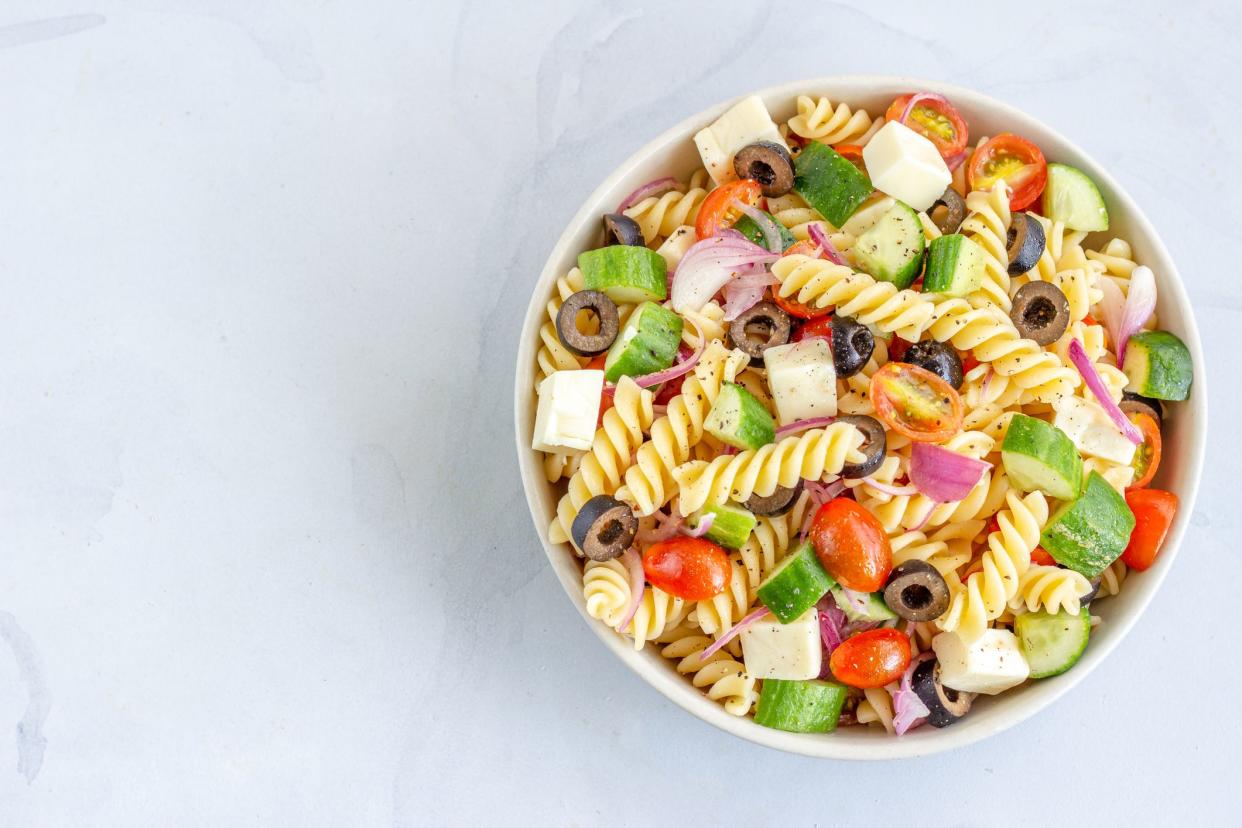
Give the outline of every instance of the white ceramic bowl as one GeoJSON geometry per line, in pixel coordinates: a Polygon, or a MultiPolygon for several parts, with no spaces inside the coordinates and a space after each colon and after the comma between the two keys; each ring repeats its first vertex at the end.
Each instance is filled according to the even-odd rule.
{"type": "Polygon", "coordinates": [[[825,96],[881,115],[894,96],[914,90],[936,91],[950,98],[970,125],[972,138],[1011,130],[1037,143],[1050,160],[1066,162],[1084,170],[1099,186],[1110,212],[1111,230],[1088,239],[1090,246],[1116,235],[1132,243],[1136,260],[1155,270],[1159,292],[1158,316],[1162,328],[1175,332],[1190,347],[1196,374],[1190,401],[1172,405],[1164,436],[1164,458],[1157,483],[1179,495],[1182,505],[1157,563],[1150,570],[1130,576],[1119,596],[1102,601],[1095,610],[1104,620],[1077,666],[1059,677],[1032,682],[994,698],[980,697],[969,716],[948,729],[920,728],[898,739],[877,729],[852,727],[827,735],[793,734],[761,727],[748,718],[734,717],[695,688],[650,646],[637,653],[630,642],[586,614],[582,593],[580,565],[567,545],[552,545],[546,531],[555,511],[557,493],[544,479],[539,455],[530,448],[535,406],[532,384],[539,330],[554,281],[575,264],[578,253],[596,242],[601,214],[611,211],[627,193],[648,180],[669,175],[684,177],[700,163],[692,136],[732,104],[726,101],[691,117],[657,137],[623,163],[591,194],[556,244],[533,290],[522,329],[515,372],[516,441],[523,483],[538,535],[564,590],[591,628],[618,658],[680,707],[721,729],[751,741],[795,753],[839,759],[887,759],[930,754],[969,744],[1001,731],[1039,712],[1086,677],[1119,643],[1144,610],[1174,562],[1193,509],[1204,456],[1207,427],[1207,388],[1201,345],[1188,298],[1170,255],[1140,208],[1103,167],[1068,140],[1028,114],[974,91],[933,81],[889,76],[854,76],[798,81],[758,91],[778,124],[794,115],[797,95],[825,96]]]}

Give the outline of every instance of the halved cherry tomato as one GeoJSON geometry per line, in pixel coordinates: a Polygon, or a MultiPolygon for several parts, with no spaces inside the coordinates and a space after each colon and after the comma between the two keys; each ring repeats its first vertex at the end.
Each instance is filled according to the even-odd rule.
{"type": "Polygon", "coordinates": [[[742,179],[719,186],[708,194],[700,207],[695,227],[697,238],[701,240],[717,234],[730,227],[741,217],[742,213],[733,203],[735,199],[740,202],[749,206],[758,206],[761,196],[761,188],[759,182],[748,179],[742,179]]]}
{"type": "Polygon", "coordinates": [[[832,147],[832,149],[856,166],[865,176],[867,173],[863,156],[863,149],[860,145],[846,144],[839,144],[832,147]]]}
{"type": "Polygon", "coordinates": [[[878,418],[890,428],[915,441],[926,442],[942,442],[960,431],[963,417],[963,406],[957,391],[937,375],[915,365],[899,362],[889,362],[874,374],[870,382],[869,396],[878,418]]]}
{"type": "Polygon", "coordinates": [[[848,497],[838,497],[821,506],[812,523],[810,535],[817,557],[828,573],[846,588],[862,592],[875,592],[883,587],[892,569],[892,550],[888,536],[880,522],[867,509],[848,497]]]}
{"type": "Polygon", "coordinates": [[[890,361],[901,361],[908,350],[914,343],[908,341],[898,336],[894,335],[890,341],[888,347],[888,355],[890,361]]]}
{"type": "Polygon", "coordinates": [[[702,538],[680,537],[654,544],[643,553],[643,569],[648,582],[667,593],[684,600],[707,600],[723,592],[730,574],[729,558],[720,546],[702,538]]]}
{"type": "MultiPolygon", "coordinates": [[[[786,297],[781,297],[778,292],[778,288],[773,287],[773,300],[779,307],[792,316],[802,319],[815,319],[830,315],[833,311],[833,307],[821,308],[799,302],[794,296],[786,297]]],[[[797,242],[784,251],[783,256],[798,254],[820,258],[824,258],[822,249],[811,240],[807,239],[797,242]]]]}
{"type": "MultiPolygon", "coordinates": [[[[916,104],[905,125],[928,138],[936,147],[943,158],[947,158],[964,150],[968,141],[968,128],[958,111],[951,104],[935,100],[923,99],[916,104]]],[[[908,94],[897,97],[888,109],[885,116],[886,120],[893,121],[899,120],[912,95],[908,94]]]]}
{"type": "Polygon", "coordinates": [[[960,356],[962,363],[962,367],[963,373],[967,373],[972,370],[980,364],[979,360],[974,357],[972,352],[960,352],[960,356]]]}
{"type": "Polygon", "coordinates": [[[1135,570],[1145,570],[1151,566],[1159,552],[1165,537],[1176,515],[1179,503],[1178,497],[1170,492],[1153,489],[1134,489],[1126,492],[1126,501],[1134,515],[1136,523],[1128,544],[1121,557],[1126,565],[1135,570]]]}
{"type": "Polygon", "coordinates": [[[906,634],[890,628],[880,628],[862,632],[847,638],[831,652],[829,667],[834,677],[844,684],[859,688],[878,688],[900,679],[911,661],[910,639],[906,634]]]}
{"type": "Polygon", "coordinates": [[[832,320],[831,316],[825,316],[807,322],[801,326],[793,338],[795,342],[801,341],[809,338],[820,337],[828,339],[830,349],[831,347],[832,333],[832,320]]]}
{"type": "Polygon", "coordinates": [[[1030,556],[1031,563],[1034,565],[1055,566],[1057,561],[1045,550],[1041,546],[1037,546],[1032,552],[1030,556]]]}
{"type": "Polygon", "coordinates": [[[1162,452],[1162,441],[1159,424],[1150,415],[1140,412],[1130,413],[1129,418],[1138,428],[1145,441],[1137,447],[1132,462],[1134,470],[1134,482],[1127,488],[1138,489],[1146,487],[1154,477],[1160,464],[1162,452]]]}
{"type": "Polygon", "coordinates": [[[1002,133],[990,139],[975,151],[967,171],[971,190],[989,189],[999,180],[1004,179],[1011,188],[1010,210],[1023,210],[1039,198],[1047,182],[1047,165],[1042,152],[1034,143],[1012,133],[1002,133]]]}

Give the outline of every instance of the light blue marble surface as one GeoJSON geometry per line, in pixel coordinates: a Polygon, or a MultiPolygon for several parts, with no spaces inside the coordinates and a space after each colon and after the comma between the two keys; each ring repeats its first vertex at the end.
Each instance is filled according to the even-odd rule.
{"type": "Polygon", "coordinates": [[[0,280],[0,434],[0,825],[596,825],[871,825],[878,819],[929,825],[1236,823],[1239,741],[1237,429],[1239,297],[1239,11],[1232,3],[1045,3],[929,16],[926,2],[792,5],[781,13],[754,2],[599,4],[472,3],[20,0],[0,7],[0,280]],[[1108,164],[1157,225],[1187,280],[1214,373],[1212,462],[1179,564],[1131,636],[1095,674],[1046,713],[992,740],[948,755],[894,764],[848,765],[787,756],[735,740],[679,711],[605,653],[559,590],[536,540],[519,486],[510,430],[511,367],[521,315],[544,256],[585,195],[630,152],[687,114],[750,89],[798,77],[863,72],[923,75],[974,87],[1036,114],[1108,164]]]}

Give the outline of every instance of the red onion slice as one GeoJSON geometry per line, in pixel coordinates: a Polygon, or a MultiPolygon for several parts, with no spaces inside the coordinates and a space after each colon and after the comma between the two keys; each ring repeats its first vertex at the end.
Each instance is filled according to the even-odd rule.
{"type": "Polygon", "coordinates": [[[877,490],[892,496],[912,496],[919,493],[918,488],[913,485],[899,486],[880,482],[869,477],[862,480],[863,484],[867,485],[877,490]]]}
{"type": "Polygon", "coordinates": [[[754,267],[768,265],[779,257],[739,236],[713,236],[693,244],[679,263],[671,286],[670,295],[672,306],[677,312],[698,311],[731,280],[745,273],[750,273],[754,267]]]}
{"type": "Polygon", "coordinates": [[[670,516],[661,511],[656,511],[654,516],[657,525],[651,530],[640,530],[636,536],[638,543],[647,544],[655,543],[667,540],[678,534],[684,522],[684,518],[676,512],[670,516]]]}
{"type": "Polygon", "coordinates": [[[1083,345],[1077,338],[1069,341],[1068,354],[1086,384],[1113,422],[1125,437],[1137,446],[1143,444],[1143,438],[1137,427],[1131,423],[1113,400],[1106,386],[1086,353],[1083,345]]]}
{"type": "Polygon", "coordinates": [[[741,275],[727,283],[723,290],[725,301],[723,319],[729,323],[761,301],[768,287],[777,284],[777,280],[766,270],[761,270],[744,275],[741,275]]]}
{"type": "Polygon", "coordinates": [[[916,442],[912,445],[909,478],[918,491],[935,501],[943,503],[959,501],[966,497],[992,464],[966,456],[940,446],[923,442],[916,442]]]}
{"type": "Polygon", "coordinates": [[[950,172],[955,172],[966,159],[969,153],[967,150],[963,150],[948,157],[945,161],[950,172]]]}
{"type": "MultiPolygon", "coordinates": [[[[826,594],[817,604],[819,616],[821,639],[826,654],[830,655],[835,648],[843,642],[842,630],[846,622],[844,614],[838,606],[831,594],[826,594]]],[[[825,668],[828,662],[825,658],[825,668]]]]}
{"type": "Polygon", "coordinates": [[[783,249],[780,232],[776,223],[770,216],[754,207],[744,203],[734,197],[732,205],[753,221],[763,232],[768,250],[779,255],[783,249]]]}
{"type": "Polygon", "coordinates": [[[775,438],[779,440],[784,437],[807,430],[829,425],[835,421],[835,417],[819,417],[799,420],[781,426],[775,430],[775,438]]]}
{"type": "MultiPolygon", "coordinates": [[[[1132,272],[1120,322],[1114,340],[1118,365],[1123,364],[1128,340],[1133,333],[1137,332],[1154,311],[1157,299],[1157,294],[1154,274],[1149,267],[1141,265],[1134,268],[1132,272]]],[[[1102,280],[1111,283],[1111,279],[1102,280]]]]}
{"type": "Polygon", "coordinates": [[[699,657],[700,663],[703,663],[722,648],[745,629],[769,613],[768,607],[760,606],[741,620],[701,653],[699,657]]]}
{"type": "MultiPolygon", "coordinates": [[[[912,676],[920,663],[932,657],[928,652],[912,659],[901,680],[897,691],[892,693],[894,716],[893,723],[896,734],[900,736],[919,725],[930,715],[930,711],[912,687],[912,676]]],[[[911,623],[909,630],[912,639],[914,627],[911,623]]]]}
{"type": "Polygon", "coordinates": [[[622,619],[615,629],[620,633],[624,633],[634,617],[642,600],[645,588],[645,577],[640,556],[632,546],[621,555],[630,577],[630,589],[631,593],[630,602],[622,619]]]}
{"type": "Polygon", "coordinates": [[[816,244],[823,252],[826,258],[838,265],[849,266],[841,253],[835,247],[831,241],[817,222],[811,222],[807,226],[809,236],[812,242],[816,244]]]}
{"type": "Polygon", "coordinates": [[[698,340],[698,346],[690,356],[664,370],[633,378],[635,383],[644,389],[682,376],[690,372],[695,366],[701,357],[705,346],[701,335],[698,340]]]}
{"type": "Polygon", "coordinates": [[[668,190],[679,187],[677,180],[671,176],[654,180],[642,185],[625,197],[617,207],[615,212],[620,214],[644,198],[660,194],[668,190]]]}
{"type": "Polygon", "coordinates": [[[699,538],[706,534],[713,525],[716,515],[714,512],[709,512],[702,518],[694,529],[687,529],[683,527],[682,532],[686,535],[693,538],[699,538]]]}
{"type": "Polygon", "coordinates": [[[919,102],[926,100],[933,100],[941,103],[948,104],[948,99],[939,94],[922,92],[913,94],[907,104],[897,122],[905,126],[908,119],[919,102]]]}

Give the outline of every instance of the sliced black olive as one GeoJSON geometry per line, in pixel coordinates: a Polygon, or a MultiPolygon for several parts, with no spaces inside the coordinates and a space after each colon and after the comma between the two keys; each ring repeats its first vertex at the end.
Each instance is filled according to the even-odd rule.
{"type": "Polygon", "coordinates": [[[911,621],[930,621],[942,615],[949,608],[950,594],[946,582],[936,568],[922,560],[909,560],[893,568],[883,593],[885,604],[901,618],[911,621]]]}
{"type": "Polygon", "coordinates": [[[768,516],[778,516],[784,514],[790,510],[803,490],[803,481],[799,480],[793,487],[786,487],[778,486],[771,495],[764,497],[754,494],[743,503],[744,508],[757,515],[768,516]]]}
{"type": "Polygon", "coordinates": [[[1091,589],[1085,596],[1080,597],[1080,602],[1082,605],[1086,605],[1096,598],[1102,585],[1102,578],[1098,576],[1090,581],[1091,589]]]}
{"type": "Polygon", "coordinates": [[[956,351],[951,347],[933,340],[924,340],[911,345],[902,360],[925,369],[939,376],[955,389],[960,389],[963,382],[963,368],[961,360],[956,351]]]}
{"type": "Polygon", "coordinates": [[[1068,327],[1070,319],[1069,303],[1064,293],[1055,285],[1041,281],[1033,281],[1022,286],[1014,296],[1010,316],[1020,336],[1034,341],[1042,347],[1056,341],[1068,327]]]}
{"type": "Polygon", "coordinates": [[[966,205],[961,195],[950,185],[931,207],[928,214],[936,225],[942,234],[952,234],[957,232],[966,215],[966,205]]]}
{"type": "Polygon", "coordinates": [[[874,335],[867,327],[848,317],[834,316],[831,323],[832,335],[832,350],[835,369],[838,378],[847,378],[854,375],[864,367],[874,351],[875,344],[874,335]]]}
{"type": "Polygon", "coordinates": [[[1012,222],[1007,235],[1008,263],[1008,274],[1017,275],[1028,272],[1035,266],[1045,247],[1045,233],[1042,225],[1031,214],[1023,212],[1017,214],[1012,222]]]}
{"type": "Polygon", "coordinates": [[[620,556],[633,542],[638,530],[638,520],[629,506],[607,495],[597,495],[586,502],[574,519],[571,528],[571,534],[576,544],[588,558],[597,561],[607,561],[620,556]]]}
{"type": "Polygon", "coordinates": [[[616,304],[600,291],[585,290],[573,294],[564,301],[558,313],[556,326],[558,339],[569,351],[580,356],[595,356],[609,349],[619,332],[619,314],[616,304]],[[592,311],[599,322],[597,334],[586,334],[579,329],[578,320],[580,311],[592,311]]]}
{"type": "Polygon", "coordinates": [[[788,343],[791,335],[792,323],[788,314],[773,303],[760,302],[737,317],[730,325],[729,334],[734,346],[743,351],[754,360],[762,361],[764,351],[768,348],[788,343]]]}
{"type": "Polygon", "coordinates": [[[616,245],[645,246],[645,241],[640,227],[635,220],[622,214],[605,214],[603,218],[604,228],[604,246],[616,245]]]}
{"type": "Polygon", "coordinates": [[[842,467],[841,476],[850,479],[861,479],[873,474],[881,465],[886,455],[886,438],[884,426],[875,418],[863,415],[838,416],[837,421],[852,424],[863,433],[864,441],[859,449],[867,457],[863,462],[854,464],[847,463],[842,467]]]}
{"type": "Polygon", "coordinates": [[[1146,413],[1156,421],[1157,425],[1162,426],[1163,414],[1163,407],[1159,400],[1143,396],[1133,392],[1125,391],[1119,406],[1123,412],[1130,413],[1146,413]]]}
{"type": "Polygon", "coordinates": [[[739,178],[756,180],[760,185],[763,195],[771,197],[782,196],[791,191],[794,185],[794,171],[790,153],[786,147],[778,143],[767,141],[762,141],[746,145],[734,155],[734,169],[739,178]]]}
{"type": "Polygon", "coordinates": [[[937,728],[942,728],[954,724],[968,713],[977,694],[958,691],[943,685],[940,676],[940,666],[938,661],[930,660],[922,662],[916,669],[912,677],[912,688],[929,710],[928,723],[937,728]]]}

